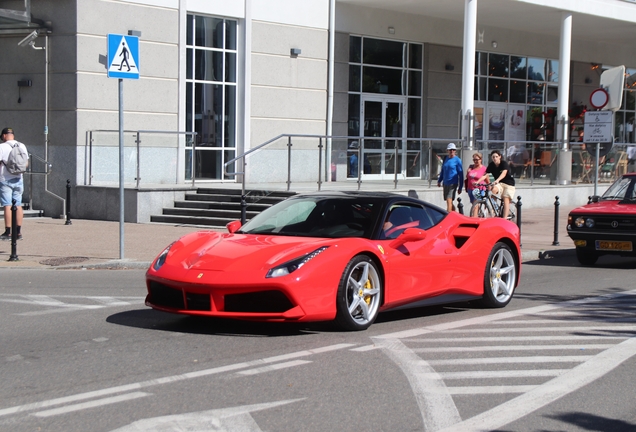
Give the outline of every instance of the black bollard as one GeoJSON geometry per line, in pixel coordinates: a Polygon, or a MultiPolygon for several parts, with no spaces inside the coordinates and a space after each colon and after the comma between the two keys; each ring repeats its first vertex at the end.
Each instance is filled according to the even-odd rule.
{"type": "Polygon", "coordinates": [[[246,222],[246,209],[247,205],[246,200],[246,195],[241,195],[241,223],[243,226],[246,222]]]}
{"type": "Polygon", "coordinates": [[[458,203],[457,208],[459,213],[463,215],[464,214],[463,210],[464,206],[462,202],[461,198],[458,197],[457,200],[458,203]]]}
{"type": "MultiPolygon", "coordinates": [[[[520,237],[521,239],[521,233],[522,219],[521,217],[522,213],[521,209],[522,205],[521,200],[521,196],[518,196],[515,205],[517,213],[517,220],[516,222],[519,229],[520,237]]],[[[520,246],[521,248],[521,244],[520,242],[520,246]]]]}
{"type": "Polygon", "coordinates": [[[559,207],[560,205],[558,196],[556,196],[554,206],[555,206],[554,221],[554,240],[552,244],[554,246],[559,246],[558,235],[559,213],[559,207]]]}
{"type": "Polygon", "coordinates": [[[71,218],[71,192],[70,179],[67,179],[66,190],[66,220],[65,225],[72,225],[71,218]]]}
{"type": "Polygon", "coordinates": [[[14,199],[12,200],[11,213],[12,218],[11,227],[11,253],[10,257],[8,261],[19,261],[17,253],[17,241],[18,237],[17,228],[17,211],[16,200],[14,199]]]}

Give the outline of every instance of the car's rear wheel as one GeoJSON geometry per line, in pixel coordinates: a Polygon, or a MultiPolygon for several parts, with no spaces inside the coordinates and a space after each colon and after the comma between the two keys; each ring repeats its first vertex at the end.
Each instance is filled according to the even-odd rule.
{"type": "Polygon", "coordinates": [[[516,283],[517,275],[517,265],[511,250],[505,243],[497,242],[493,248],[489,256],[485,270],[484,281],[484,294],[481,302],[488,307],[499,308],[506,306],[510,301],[513,295],[516,283]]]}
{"type": "Polygon", "coordinates": [[[336,302],[337,309],[336,320],[337,325],[346,330],[365,330],[374,322],[378,314],[382,296],[382,284],[380,274],[376,265],[368,256],[360,255],[353,258],[346,267],[339,284],[336,302]]]}
{"type": "Polygon", "coordinates": [[[586,266],[593,266],[597,261],[599,256],[595,253],[591,252],[585,252],[581,250],[578,248],[576,248],[576,253],[577,259],[581,265],[586,266]]]}
{"type": "Polygon", "coordinates": [[[471,207],[470,214],[473,217],[486,218],[495,217],[485,200],[476,200],[471,207]]]}

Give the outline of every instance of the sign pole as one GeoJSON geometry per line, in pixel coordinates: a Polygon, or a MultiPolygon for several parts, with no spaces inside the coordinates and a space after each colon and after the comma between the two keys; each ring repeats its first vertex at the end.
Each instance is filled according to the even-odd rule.
{"type": "Polygon", "coordinates": [[[597,143],[595,151],[595,165],[594,192],[594,196],[597,196],[597,192],[598,178],[600,166],[599,167],[600,155],[600,149],[601,143],[597,143]]]}
{"type": "Polygon", "coordinates": [[[123,126],[124,122],[123,99],[123,79],[118,79],[119,95],[119,199],[120,203],[119,222],[119,246],[120,252],[119,257],[122,261],[124,258],[124,184],[124,128],[123,126]]]}
{"type": "Polygon", "coordinates": [[[124,232],[125,210],[124,204],[125,200],[124,179],[124,121],[123,98],[123,79],[139,79],[139,36],[133,36],[129,30],[129,35],[111,34],[107,34],[107,74],[108,78],[114,78],[118,79],[119,102],[119,211],[119,239],[120,259],[124,260],[124,232]]]}

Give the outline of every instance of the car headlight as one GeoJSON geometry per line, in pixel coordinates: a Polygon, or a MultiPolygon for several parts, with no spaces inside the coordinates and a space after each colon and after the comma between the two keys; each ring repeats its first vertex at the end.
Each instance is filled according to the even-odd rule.
{"type": "Polygon", "coordinates": [[[164,249],[159,256],[158,256],[153,265],[153,268],[156,272],[160,268],[162,267],[166,260],[168,253],[170,249],[174,243],[164,249]]]}
{"type": "Polygon", "coordinates": [[[590,218],[579,217],[575,219],[574,224],[577,228],[581,228],[585,227],[589,228],[593,228],[595,225],[594,219],[590,218]]]}
{"type": "Polygon", "coordinates": [[[282,264],[269,270],[266,276],[268,278],[274,278],[284,276],[292,273],[301,267],[305,264],[310,260],[315,257],[322,252],[327,249],[327,246],[323,246],[311,252],[300,257],[282,264]]]}

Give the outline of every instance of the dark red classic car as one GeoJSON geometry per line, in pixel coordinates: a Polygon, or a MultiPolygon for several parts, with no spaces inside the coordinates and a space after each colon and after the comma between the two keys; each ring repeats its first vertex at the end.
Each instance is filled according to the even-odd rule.
{"type": "Polygon", "coordinates": [[[568,217],[567,232],[574,242],[578,261],[584,266],[593,266],[601,255],[636,256],[634,245],[636,241],[636,173],[629,173],[624,175],[613,183],[601,197],[592,197],[592,202],[571,211],[568,217]]]}

